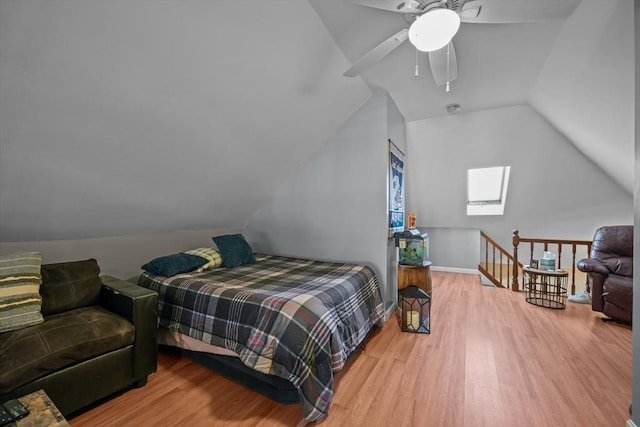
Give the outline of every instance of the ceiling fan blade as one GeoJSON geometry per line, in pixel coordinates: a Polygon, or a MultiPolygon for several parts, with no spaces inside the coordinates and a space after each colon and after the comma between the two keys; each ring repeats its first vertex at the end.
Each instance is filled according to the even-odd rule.
{"type": "Polygon", "coordinates": [[[467,0],[458,12],[462,22],[473,23],[519,23],[534,22],[557,19],[565,19],[570,15],[580,2],[582,0],[559,0],[547,1],[525,0],[467,0]]]}
{"type": "Polygon", "coordinates": [[[447,81],[451,82],[457,78],[457,61],[453,42],[450,42],[449,45],[435,51],[429,52],[429,62],[433,77],[435,82],[438,87],[445,85],[447,81]],[[448,58],[447,57],[447,48],[449,49],[448,58]]]}
{"type": "Polygon", "coordinates": [[[395,12],[406,13],[423,13],[423,10],[411,5],[416,4],[417,7],[420,3],[412,2],[409,0],[349,0],[351,3],[363,6],[395,12]]]}
{"type": "Polygon", "coordinates": [[[378,45],[368,52],[356,62],[342,75],[348,77],[353,77],[361,73],[366,68],[378,62],[401,44],[408,39],[408,29],[404,29],[390,37],[378,45]]]}

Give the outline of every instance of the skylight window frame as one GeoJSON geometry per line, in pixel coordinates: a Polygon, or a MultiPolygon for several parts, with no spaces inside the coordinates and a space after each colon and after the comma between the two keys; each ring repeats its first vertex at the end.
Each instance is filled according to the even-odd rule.
{"type": "MultiPolygon", "coordinates": [[[[494,166],[496,167],[474,168],[467,169],[467,215],[503,215],[507,196],[508,184],[510,173],[510,166],[494,166]],[[484,170],[491,170],[499,169],[499,186],[497,191],[489,189],[489,192],[494,194],[497,193],[497,197],[487,198],[482,198],[472,197],[471,192],[473,187],[472,183],[472,179],[478,179],[478,177],[472,177],[473,173],[484,170]]],[[[491,180],[495,181],[495,177],[487,177],[491,180]]],[[[491,186],[493,183],[489,183],[491,186]]]]}

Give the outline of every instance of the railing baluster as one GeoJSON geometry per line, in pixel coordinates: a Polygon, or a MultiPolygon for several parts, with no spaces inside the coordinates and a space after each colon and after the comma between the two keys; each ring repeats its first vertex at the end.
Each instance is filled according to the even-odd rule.
{"type": "Polygon", "coordinates": [[[562,247],[561,243],[558,243],[557,246],[558,250],[557,263],[557,268],[561,268],[562,265],[561,260],[562,251],[562,247]]]}
{"type": "Polygon", "coordinates": [[[495,263],[496,255],[495,250],[496,252],[496,247],[494,246],[492,246],[492,273],[495,278],[495,263]]]}
{"type": "MultiPolygon", "coordinates": [[[[530,246],[529,253],[530,253],[529,257],[529,261],[534,258],[534,242],[530,242],[530,246]]],[[[528,261],[527,263],[529,263],[528,261]]]]}
{"type": "MultiPolygon", "coordinates": [[[[485,238],[485,266],[488,266],[489,263],[488,258],[488,242],[485,238]]],[[[482,234],[481,235],[482,237],[482,234]]]]}
{"type": "Polygon", "coordinates": [[[572,280],[571,287],[571,294],[575,295],[575,278],[576,264],[576,260],[577,244],[573,242],[572,247],[572,273],[571,282],[572,280]]]}
{"type": "Polygon", "coordinates": [[[518,257],[518,247],[520,240],[519,236],[519,232],[517,229],[513,231],[512,243],[514,248],[513,251],[513,264],[514,262],[513,275],[512,290],[517,291],[518,289],[518,270],[519,266],[518,257]]]}

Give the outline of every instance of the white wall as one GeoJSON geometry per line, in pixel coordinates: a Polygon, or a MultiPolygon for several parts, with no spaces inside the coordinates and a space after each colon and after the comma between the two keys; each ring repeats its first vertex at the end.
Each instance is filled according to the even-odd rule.
{"type": "Polygon", "coordinates": [[[242,229],[217,229],[149,235],[138,235],[70,240],[37,241],[29,242],[0,242],[0,255],[21,251],[40,251],[43,263],[53,263],[96,258],[101,269],[101,274],[113,275],[122,279],[128,279],[140,274],[142,265],[156,257],[201,247],[213,247],[213,241],[210,237],[223,234],[240,233],[242,229]]]}
{"type": "Polygon", "coordinates": [[[387,96],[375,95],[363,105],[323,148],[298,171],[257,214],[246,228],[245,234],[256,251],[314,259],[365,263],[373,267],[381,282],[385,304],[388,308],[395,300],[395,282],[390,282],[387,277],[387,258],[386,197],[387,185],[386,178],[388,165],[387,96]]]}
{"type": "MultiPolygon", "coordinates": [[[[406,124],[405,119],[392,98],[388,96],[387,101],[387,109],[388,139],[392,141],[403,153],[407,154],[406,129],[406,124]]],[[[396,306],[397,302],[397,249],[395,246],[395,239],[387,240],[387,280],[389,289],[386,307],[389,309],[396,306]]],[[[405,178],[405,210],[406,208],[406,198],[407,184],[405,178]]],[[[387,165],[387,181],[389,178],[389,168],[387,165]]],[[[408,167],[405,161],[405,170],[408,167]]],[[[390,196],[387,191],[387,198],[390,196]]]]}
{"type": "MultiPolygon", "coordinates": [[[[635,291],[633,297],[633,307],[632,321],[636,326],[632,332],[632,405],[635,409],[631,417],[633,424],[626,424],[630,425],[640,426],[640,382],[640,328],[636,325],[640,325],[640,292],[635,291]]],[[[634,145],[635,149],[634,192],[635,197],[634,212],[634,245],[636,248],[640,247],[640,131],[640,118],[637,114],[635,117],[635,124],[634,145]]],[[[634,61],[635,65],[635,81],[634,100],[636,111],[640,111],[640,64],[638,52],[640,45],[640,5],[635,1],[634,14],[635,27],[634,31],[635,49],[634,61]]],[[[636,272],[640,271],[640,257],[636,251],[633,262],[633,267],[636,272]]],[[[633,280],[633,286],[636,290],[640,288],[640,275],[636,274],[633,280]]]]}
{"type": "Polygon", "coordinates": [[[479,259],[481,258],[481,253],[480,230],[469,228],[460,228],[430,227],[417,224],[417,228],[423,233],[429,234],[429,258],[433,265],[432,270],[442,269],[446,271],[450,271],[466,273],[476,273],[479,259]]]}
{"type": "MultiPolygon", "coordinates": [[[[533,109],[526,104],[407,123],[408,153],[408,211],[416,213],[418,226],[448,228],[476,228],[484,231],[506,248],[511,248],[512,229],[519,229],[522,237],[581,239],[591,239],[597,227],[607,224],[630,224],[633,220],[633,197],[580,152],[533,109]],[[511,174],[504,216],[466,216],[466,170],[486,166],[511,165],[511,174]]],[[[431,252],[437,254],[438,248],[432,244],[431,252]]]]}

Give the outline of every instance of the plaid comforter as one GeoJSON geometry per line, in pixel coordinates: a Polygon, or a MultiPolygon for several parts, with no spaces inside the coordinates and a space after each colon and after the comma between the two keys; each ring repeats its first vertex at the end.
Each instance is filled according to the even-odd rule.
{"type": "Polygon", "coordinates": [[[257,254],[257,262],[229,269],[221,268],[193,274],[183,274],[170,277],[159,276],[146,272],[141,275],[138,284],[159,293],[159,325],[207,343],[227,348],[237,353],[245,365],[265,374],[275,375],[289,380],[298,390],[305,420],[310,422],[326,416],[333,399],[333,372],[343,367],[349,354],[354,351],[374,325],[381,326],[384,312],[377,278],[369,267],[360,265],[324,262],[257,254]]]}

